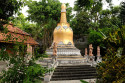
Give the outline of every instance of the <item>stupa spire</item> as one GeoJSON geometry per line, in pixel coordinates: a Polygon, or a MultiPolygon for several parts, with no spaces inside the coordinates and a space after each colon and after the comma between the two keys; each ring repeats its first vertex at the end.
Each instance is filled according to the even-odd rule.
{"type": "Polygon", "coordinates": [[[61,7],[61,14],[60,23],[67,23],[66,12],[66,5],[63,3],[61,7]]]}

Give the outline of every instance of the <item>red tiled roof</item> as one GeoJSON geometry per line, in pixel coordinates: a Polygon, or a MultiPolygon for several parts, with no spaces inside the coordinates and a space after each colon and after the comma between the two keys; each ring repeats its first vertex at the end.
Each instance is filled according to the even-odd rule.
{"type": "Polygon", "coordinates": [[[6,33],[2,33],[0,30],[0,42],[9,42],[7,43],[12,42],[19,42],[22,43],[20,42],[27,44],[34,45],[38,45],[39,43],[34,40],[29,34],[23,31],[17,27],[16,27],[11,24],[7,25],[9,24],[4,24],[6,25],[2,25],[8,29],[7,35],[6,33]],[[7,39],[8,39],[8,40],[7,41],[7,39]]]}
{"type": "Polygon", "coordinates": [[[7,28],[9,32],[17,33],[20,34],[29,35],[29,34],[18,28],[14,26],[12,25],[14,24],[8,24],[10,25],[7,24],[3,25],[3,26],[7,28]]]}

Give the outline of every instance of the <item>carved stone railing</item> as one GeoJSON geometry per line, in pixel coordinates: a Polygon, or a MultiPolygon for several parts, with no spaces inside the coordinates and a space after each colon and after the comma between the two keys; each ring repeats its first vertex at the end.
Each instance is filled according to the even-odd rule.
{"type": "Polygon", "coordinates": [[[85,52],[84,59],[85,57],[85,62],[91,65],[92,66],[96,66],[98,62],[99,63],[103,61],[102,60],[100,53],[100,48],[101,47],[97,46],[97,58],[95,62],[95,56],[92,54],[93,50],[92,44],[90,44],[89,47],[89,54],[88,56],[87,49],[88,48],[85,48],[85,52]]]}
{"type": "Polygon", "coordinates": [[[47,61],[47,66],[48,70],[53,70],[51,71],[46,73],[44,77],[44,83],[49,83],[52,76],[55,68],[58,66],[57,55],[57,45],[54,41],[53,50],[53,54],[51,58],[51,62],[48,62],[47,61]],[[50,63],[50,65],[48,64],[50,63]]]}

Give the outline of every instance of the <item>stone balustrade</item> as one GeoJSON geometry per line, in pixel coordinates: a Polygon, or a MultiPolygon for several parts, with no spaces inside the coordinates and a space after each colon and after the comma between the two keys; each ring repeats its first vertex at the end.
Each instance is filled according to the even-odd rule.
{"type": "Polygon", "coordinates": [[[88,51],[86,47],[85,50],[85,56],[84,54],[85,61],[86,63],[90,63],[92,66],[96,66],[98,62],[99,63],[103,61],[102,60],[100,53],[100,48],[101,47],[97,46],[97,57],[96,55],[97,58],[95,62],[95,57],[92,52],[93,52],[93,48],[91,43],[89,46],[89,54],[86,52],[88,51]]]}

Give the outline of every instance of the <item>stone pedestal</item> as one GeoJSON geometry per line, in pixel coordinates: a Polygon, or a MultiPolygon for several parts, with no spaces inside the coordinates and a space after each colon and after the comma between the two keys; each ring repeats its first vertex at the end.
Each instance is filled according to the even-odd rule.
{"type": "Polygon", "coordinates": [[[89,56],[88,58],[88,62],[94,62],[95,56],[89,56]]]}
{"type": "Polygon", "coordinates": [[[88,55],[84,55],[85,61],[86,62],[88,62],[89,56],[88,55]]]}
{"type": "Polygon", "coordinates": [[[99,56],[97,56],[97,58],[96,62],[98,63],[102,62],[102,60],[101,55],[99,56]]]}

